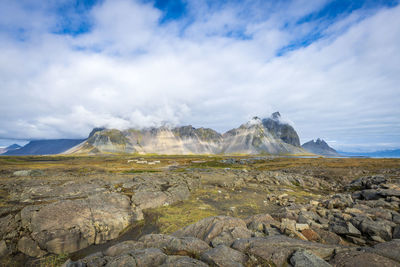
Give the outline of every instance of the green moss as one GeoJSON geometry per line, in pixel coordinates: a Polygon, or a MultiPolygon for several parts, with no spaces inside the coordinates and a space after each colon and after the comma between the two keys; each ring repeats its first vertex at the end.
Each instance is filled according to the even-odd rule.
{"type": "Polygon", "coordinates": [[[182,202],[169,206],[148,210],[148,212],[155,213],[158,215],[157,221],[157,225],[159,228],[161,233],[168,234],[172,233],[186,226],[196,222],[207,217],[216,216],[217,212],[214,208],[209,205],[200,202],[194,199],[182,202]]]}

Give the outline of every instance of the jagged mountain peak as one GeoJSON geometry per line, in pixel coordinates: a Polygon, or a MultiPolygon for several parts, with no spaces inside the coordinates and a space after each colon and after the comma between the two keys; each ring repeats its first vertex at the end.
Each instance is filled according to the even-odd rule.
{"type": "Polygon", "coordinates": [[[247,153],[251,154],[264,153],[278,154],[285,153],[306,153],[300,146],[298,136],[293,127],[285,123],[281,123],[281,116],[279,112],[275,112],[270,117],[265,119],[255,116],[247,122],[223,134],[223,135],[212,129],[206,128],[196,128],[191,125],[173,127],[166,125],[159,127],[148,128],[139,130],[135,129],[130,129],[122,131],[105,129],[94,133],[87,141],[85,146],[83,146],[82,153],[118,152],[131,153],[184,154],[206,154],[229,153],[247,153]]]}
{"type": "Polygon", "coordinates": [[[271,118],[275,120],[280,120],[281,116],[281,115],[279,111],[272,113],[271,118]]]}
{"type": "Polygon", "coordinates": [[[277,138],[281,139],[284,142],[291,145],[299,147],[300,145],[300,140],[298,135],[294,128],[289,124],[285,122],[283,122],[281,118],[281,115],[278,110],[277,112],[272,113],[272,115],[268,118],[263,119],[262,122],[264,127],[277,138]]]}
{"type": "Polygon", "coordinates": [[[323,139],[319,138],[315,139],[317,140],[311,140],[303,144],[302,147],[308,151],[315,154],[327,156],[339,156],[339,155],[336,150],[335,150],[328,145],[323,139]]]}

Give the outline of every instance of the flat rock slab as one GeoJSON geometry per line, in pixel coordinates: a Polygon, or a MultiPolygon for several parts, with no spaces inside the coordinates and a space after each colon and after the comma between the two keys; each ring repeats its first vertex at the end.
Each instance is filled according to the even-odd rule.
{"type": "Polygon", "coordinates": [[[32,232],[31,236],[40,246],[50,252],[59,254],[73,252],[86,247],[92,244],[99,244],[118,237],[122,230],[123,230],[132,223],[132,215],[129,198],[121,194],[113,193],[103,193],[90,196],[86,199],[68,200],[64,200],[42,206],[36,209],[21,212],[22,220],[26,222],[32,232]]]}
{"type": "Polygon", "coordinates": [[[348,252],[343,252],[336,254],[330,262],[332,266],[343,267],[367,267],[365,266],[372,267],[399,267],[400,263],[374,253],[358,251],[350,251],[348,252]]]}
{"type": "Polygon", "coordinates": [[[173,235],[179,237],[190,236],[198,238],[205,241],[205,242],[210,243],[212,240],[223,232],[227,230],[233,229],[237,227],[247,228],[246,223],[242,219],[225,216],[217,216],[215,217],[209,217],[175,232],[173,235]]]}
{"type": "Polygon", "coordinates": [[[387,242],[378,244],[371,248],[366,249],[366,251],[374,253],[391,259],[400,262],[400,239],[394,239],[394,240],[387,242]]]}
{"type": "Polygon", "coordinates": [[[147,247],[152,247],[161,249],[165,253],[169,255],[176,255],[187,256],[198,257],[207,250],[211,249],[209,245],[205,242],[197,238],[193,237],[177,237],[168,235],[158,234],[151,234],[149,235],[145,235],[138,240],[143,243],[147,247]]]}
{"type": "Polygon", "coordinates": [[[209,266],[201,261],[185,256],[169,256],[166,260],[160,267],[207,267],[209,266]]]}
{"type": "Polygon", "coordinates": [[[241,239],[234,242],[232,248],[240,251],[243,253],[257,256],[267,261],[272,262],[277,265],[280,266],[288,262],[288,259],[295,251],[300,249],[307,250],[319,257],[324,259],[328,259],[333,254],[335,250],[341,250],[343,247],[332,245],[328,245],[295,239],[282,235],[276,235],[278,236],[264,237],[257,237],[246,239],[241,239]]]}
{"type": "Polygon", "coordinates": [[[228,247],[224,245],[221,245],[217,247],[210,250],[206,252],[201,256],[201,260],[207,263],[212,266],[226,267],[235,266],[239,267],[240,266],[244,266],[248,259],[248,257],[244,254],[238,251],[228,247]]]}
{"type": "Polygon", "coordinates": [[[304,266],[311,267],[330,267],[331,265],[319,257],[313,254],[306,251],[300,250],[298,250],[292,255],[290,259],[290,263],[295,267],[306,267],[304,266]]]}

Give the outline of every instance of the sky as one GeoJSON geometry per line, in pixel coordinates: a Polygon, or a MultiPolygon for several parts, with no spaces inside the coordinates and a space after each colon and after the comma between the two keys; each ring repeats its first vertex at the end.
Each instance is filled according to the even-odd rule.
{"type": "Polygon", "coordinates": [[[56,0],[0,0],[0,146],[37,139],[86,137],[92,128],[101,126],[120,129],[149,127],[163,125],[192,125],[196,127],[210,127],[222,133],[240,125],[254,116],[265,117],[276,111],[293,124],[303,142],[321,137],[336,149],[344,151],[367,151],[400,148],[400,8],[399,1],[380,0],[270,0],[219,1],[213,0],[105,0],[100,1],[56,0]]]}

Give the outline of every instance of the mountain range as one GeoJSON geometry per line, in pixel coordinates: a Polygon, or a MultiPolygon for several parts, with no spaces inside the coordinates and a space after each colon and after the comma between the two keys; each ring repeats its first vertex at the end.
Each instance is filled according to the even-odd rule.
{"type": "Polygon", "coordinates": [[[196,128],[192,126],[170,127],[165,126],[141,129],[130,129],[124,130],[96,128],[90,133],[87,139],[71,139],[37,140],[32,141],[23,147],[13,151],[7,151],[4,155],[28,155],[69,154],[131,153],[180,154],[294,154],[310,154],[300,146],[300,140],[298,134],[292,126],[282,120],[279,112],[275,112],[269,117],[263,119],[256,117],[238,127],[221,134],[211,128],[196,128]]]}
{"type": "Polygon", "coordinates": [[[308,151],[314,154],[332,157],[336,157],[341,155],[338,152],[332,148],[323,140],[319,138],[316,140],[312,140],[303,144],[302,147],[303,148],[308,151]]]}
{"type": "Polygon", "coordinates": [[[37,140],[31,141],[26,145],[18,149],[6,151],[3,155],[45,155],[58,154],[63,152],[85,141],[85,139],[55,139],[51,140],[37,140]]]}
{"type": "Polygon", "coordinates": [[[332,157],[342,156],[349,157],[400,157],[400,149],[365,153],[353,152],[339,152],[333,149],[323,139],[312,140],[301,145],[299,137],[295,129],[289,124],[282,120],[279,112],[275,112],[270,117],[262,119],[258,117],[254,117],[249,121],[222,134],[210,128],[196,128],[190,125],[178,127],[157,127],[141,129],[131,129],[123,130],[100,128],[94,128],[86,139],[66,139],[34,140],[22,147],[15,144],[5,148],[0,148],[0,155],[40,155],[65,154],[99,154],[103,153],[180,154],[284,154],[310,155],[314,154],[332,157]]]}
{"type": "Polygon", "coordinates": [[[21,148],[21,146],[17,144],[13,144],[7,147],[1,148],[0,149],[0,154],[7,153],[5,152],[16,150],[21,148]]]}
{"type": "Polygon", "coordinates": [[[210,128],[195,128],[191,126],[185,126],[172,128],[168,127],[149,128],[140,130],[134,129],[130,129],[122,131],[114,129],[105,129],[99,128],[94,130],[86,141],[79,145],[65,152],[66,153],[137,153],[176,154],[260,154],[264,153],[273,154],[308,154],[305,150],[301,148],[299,138],[297,133],[292,126],[282,121],[279,112],[275,112],[269,118],[261,119],[256,117],[236,128],[221,134],[210,128]]]}

